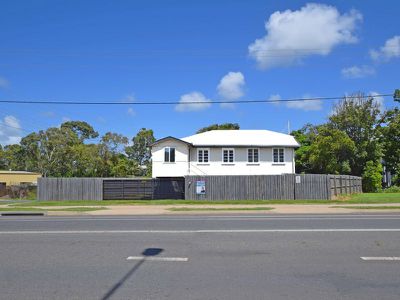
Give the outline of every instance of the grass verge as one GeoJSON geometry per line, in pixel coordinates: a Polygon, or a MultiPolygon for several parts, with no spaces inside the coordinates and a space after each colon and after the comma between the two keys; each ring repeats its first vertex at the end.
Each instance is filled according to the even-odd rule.
{"type": "Polygon", "coordinates": [[[16,211],[44,211],[42,212],[51,211],[56,211],[81,212],[88,212],[90,211],[105,210],[109,208],[105,207],[72,207],[64,208],[52,209],[48,209],[33,207],[17,207],[13,206],[15,207],[2,207],[0,208],[0,212],[3,211],[7,212],[12,211],[12,212],[16,211]]]}
{"type": "Polygon", "coordinates": [[[312,204],[368,204],[391,203],[400,203],[400,193],[362,193],[364,194],[346,195],[337,200],[227,200],[215,201],[193,200],[178,200],[172,199],[168,200],[114,200],[92,201],[88,201],[84,200],[80,201],[34,201],[27,203],[20,203],[10,204],[16,207],[29,207],[56,206],[97,206],[120,205],[264,205],[287,204],[312,204]]]}
{"type": "Polygon", "coordinates": [[[202,208],[194,207],[196,208],[184,207],[175,207],[171,208],[168,208],[169,211],[178,211],[182,212],[187,211],[266,211],[274,209],[275,208],[265,207],[250,207],[242,208],[238,207],[234,208],[214,208],[206,207],[202,208]]]}

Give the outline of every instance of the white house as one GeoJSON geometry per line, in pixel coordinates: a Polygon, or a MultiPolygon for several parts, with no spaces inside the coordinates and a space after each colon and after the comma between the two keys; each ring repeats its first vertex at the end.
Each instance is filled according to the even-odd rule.
{"type": "Polygon", "coordinates": [[[171,136],[156,141],[151,147],[152,157],[152,171],[153,177],[182,177],[188,175],[270,175],[295,173],[294,151],[299,145],[293,136],[267,130],[213,130],[179,139],[171,136]]]}

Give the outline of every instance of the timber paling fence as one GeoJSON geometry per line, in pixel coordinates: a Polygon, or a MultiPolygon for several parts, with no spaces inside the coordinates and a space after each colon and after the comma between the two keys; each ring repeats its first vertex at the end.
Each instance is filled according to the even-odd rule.
{"type": "Polygon", "coordinates": [[[331,200],[342,194],[362,193],[360,177],[343,175],[295,174],[278,175],[230,176],[188,176],[184,178],[155,178],[151,179],[133,178],[38,178],[38,199],[44,201],[81,200],[131,200],[138,199],[142,200],[161,199],[213,200],[281,200],[316,199],[331,200]]]}
{"type": "Polygon", "coordinates": [[[184,199],[184,178],[117,178],[39,178],[38,181],[37,199],[43,201],[85,200],[128,200],[175,199],[184,199]]]}
{"type": "Polygon", "coordinates": [[[190,200],[280,200],[314,199],[331,200],[342,194],[362,193],[362,186],[361,177],[342,175],[304,174],[284,174],[282,175],[265,175],[243,176],[187,176],[185,179],[185,199],[190,200]],[[203,192],[198,188],[204,186],[203,192]]]}

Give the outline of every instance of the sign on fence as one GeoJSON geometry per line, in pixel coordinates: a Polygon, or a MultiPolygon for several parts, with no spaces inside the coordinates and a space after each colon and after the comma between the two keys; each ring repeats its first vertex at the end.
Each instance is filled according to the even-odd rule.
{"type": "Polygon", "coordinates": [[[205,181],[196,181],[196,194],[205,195],[206,192],[205,181]]]}

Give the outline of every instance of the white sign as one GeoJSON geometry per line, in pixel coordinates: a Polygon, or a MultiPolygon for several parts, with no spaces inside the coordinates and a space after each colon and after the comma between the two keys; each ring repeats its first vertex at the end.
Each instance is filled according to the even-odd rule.
{"type": "Polygon", "coordinates": [[[196,181],[196,194],[200,194],[204,195],[206,192],[205,181],[196,181]]]}
{"type": "Polygon", "coordinates": [[[301,176],[296,176],[296,182],[297,184],[301,183],[301,176]]]}

